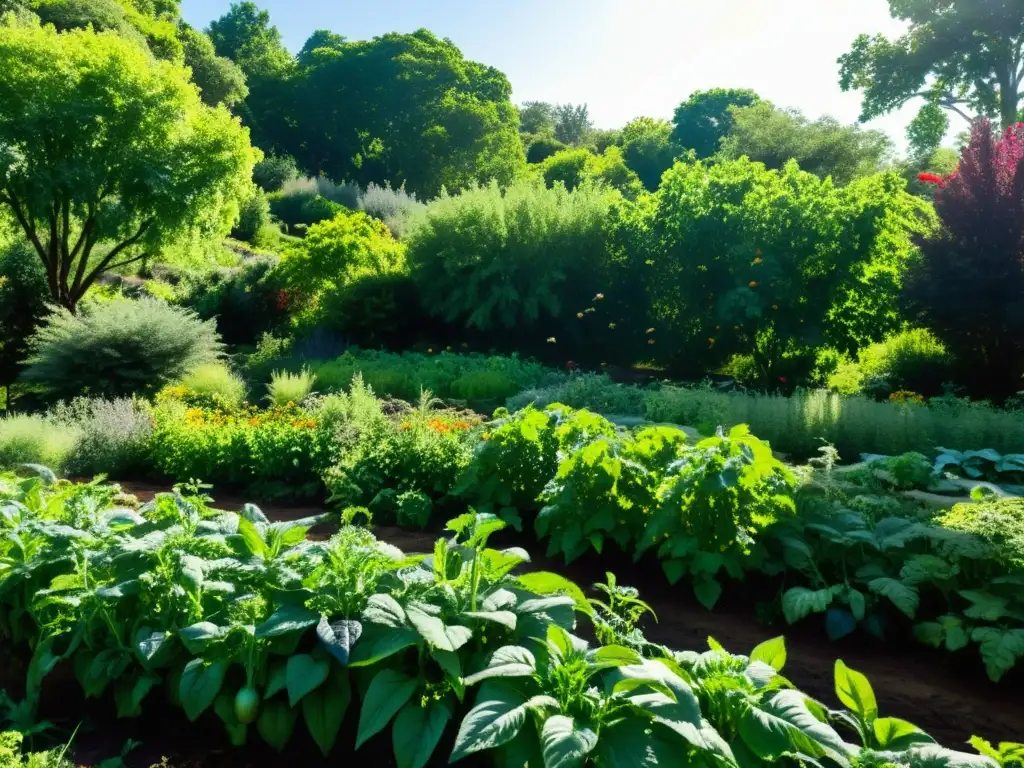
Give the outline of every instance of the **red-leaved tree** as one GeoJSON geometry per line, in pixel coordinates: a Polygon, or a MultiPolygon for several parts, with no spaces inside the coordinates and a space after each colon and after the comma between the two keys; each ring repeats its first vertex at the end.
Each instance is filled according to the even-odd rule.
{"type": "Polygon", "coordinates": [[[970,386],[972,394],[1002,398],[1024,388],[1024,355],[1024,123],[1009,127],[999,139],[986,119],[975,124],[969,145],[964,149],[957,172],[941,180],[934,202],[943,227],[920,241],[921,259],[911,267],[904,286],[907,309],[920,323],[934,332],[957,358],[963,382],[970,386]]]}

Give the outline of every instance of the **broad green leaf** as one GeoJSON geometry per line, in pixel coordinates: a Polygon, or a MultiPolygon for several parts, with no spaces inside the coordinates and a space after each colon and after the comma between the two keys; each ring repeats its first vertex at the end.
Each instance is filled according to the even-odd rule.
{"type": "Polygon", "coordinates": [[[429,652],[438,664],[446,673],[450,677],[454,680],[460,680],[462,676],[461,662],[459,656],[456,652],[445,651],[440,649],[433,648],[429,652]]]}
{"type": "Polygon", "coordinates": [[[276,609],[272,615],[263,623],[256,627],[255,634],[257,638],[274,638],[294,632],[300,632],[311,626],[316,625],[321,616],[301,606],[293,605],[282,605],[276,609]]]}
{"type": "Polygon", "coordinates": [[[651,733],[647,733],[648,724],[635,718],[627,718],[603,730],[595,753],[601,756],[600,765],[605,765],[609,768],[656,768],[660,766],[672,766],[679,762],[680,746],[675,738],[655,726],[651,733]]]}
{"type": "Polygon", "coordinates": [[[286,669],[286,685],[290,706],[294,707],[303,697],[321,685],[328,677],[331,666],[328,659],[318,660],[308,654],[296,654],[288,658],[286,669]]]}
{"type": "Polygon", "coordinates": [[[855,620],[859,622],[864,619],[866,612],[866,602],[864,594],[858,590],[850,588],[846,595],[847,603],[855,620]]]}
{"type": "Polygon", "coordinates": [[[985,627],[972,630],[971,639],[980,644],[980,652],[988,675],[993,681],[998,682],[1004,674],[1014,666],[1018,658],[1024,656],[1024,629],[1000,629],[989,627],[985,627]]]}
{"type": "Polygon", "coordinates": [[[887,597],[897,609],[910,618],[914,618],[920,602],[920,597],[916,588],[904,584],[896,579],[884,577],[873,579],[868,585],[871,592],[887,597]]]}
{"type": "Polygon", "coordinates": [[[475,705],[465,717],[460,725],[450,763],[479,751],[498,747],[511,741],[521,729],[527,718],[527,698],[516,689],[498,680],[486,681],[480,688],[475,705]]]}
{"type": "Polygon", "coordinates": [[[404,627],[394,628],[373,624],[364,625],[364,632],[352,653],[349,662],[349,666],[354,667],[368,666],[393,655],[411,646],[416,645],[420,637],[413,629],[404,627]]]}
{"type": "Polygon", "coordinates": [[[686,562],[679,559],[670,559],[661,561],[662,568],[670,584],[675,585],[686,574],[686,562]]]}
{"type": "Polygon", "coordinates": [[[389,669],[383,669],[375,675],[368,688],[362,703],[359,720],[356,744],[356,750],[368,739],[380,732],[413,695],[417,686],[417,681],[401,672],[389,669]]]}
{"type": "Polygon", "coordinates": [[[875,719],[873,726],[874,733],[880,748],[890,751],[903,751],[916,744],[935,742],[931,737],[915,725],[907,721],[893,717],[885,717],[875,719]]]}
{"type": "Polygon", "coordinates": [[[900,762],[915,768],[996,768],[999,764],[990,758],[982,755],[960,752],[945,748],[937,744],[925,744],[912,746],[907,752],[900,756],[900,762]]]}
{"type": "Polygon", "coordinates": [[[127,717],[136,717],[142,714],[141,704],[144,698],[154,686],[159,684],[161,680],[157,675],[144,674],[134,678],[129,678],[123,682],[119,681],[115,688],[115,700],[118,718],[127,717]]]}
{"type": "Polygon", "coordinates": [[[494,652],[487,667],[465,679],[465,685],[470,686],[489,678],[508,677],[523,677],[532,675],[536,670],[536,660],[530,651],[520,646],[504,646],[494,652]]]}
{"type": "Polygon", "coordinates": [[[223,638],[229,630],[225,627],[220,627],[210,622],[200,622],[179,630],[179,636],[187,649],[193,654],[202,653],[208,643],[223,638]]]}
{"type": "Polygon", "coordinates": [[[833,593],[829,588],[815,591],[802,587],[793,587],[784,594],[782,600],[783,612],[788,624],[792,624],[804,618],[811,613],[817,613],[824,612],[832,602],[834,597],[833,593]]]}
{"type": "Polygon", "coordinates": [[[762,759],[774,760],[789,752],[819,757],[827,754],[844,762],[847,747],[835,730],[815,717],[805,705],[803,693],[787,689],[778,693],[760,706],[751,704],[739,719],[739,732],[744,744],[762,759]]]}
{"type": "Polygon", "coordinates": [[[593,660],[599,668],[604,668],[617,667],[629,665],[633,665],[641,663],[641,658],[639,654],[631,649],[623,646],[614,645],[600,647],[593,655],[593,660]]]}
{"type": "Polygon", "coordinates": [[[352,649],[362,634],[362,625],[359,621],[342,619],[331,622],[326,616],[322,616],[317,626],[317,635],[320,642],[343,666],[348,664],[352,649]]]}
{"type": "Polygon", "coordinates": [[[395,719],[393,727],[393,748],[398,768],[423,768],[433,753],[452,714],[450,707],[443,701],[433,701],[425,708],[421,707],[419,702],[413,701],[406,704],[395,719]]]}
{"type": "Polygon", "coordinates": [[[580,587],[568,579],[555,573],[547,571],[538,571],[519,575],[517,579],[518,583],[525,589],[538,595],[563,594],[571,598],[578,610],[586,615],[592,615],[593,611],[584,593],[580,587]]]}
{"type": "Polygon", "coordinates": [[[720,597],[723,590],[721,585],[715,578],[698,578],[693,583],[693,588],[694,594],[699,602],[708,610],[713,609],[720,597]]]}
{"type": "Polygon", "coordinates": [[[497,610],[499,611],[469,611],[461,613],[459,618],[466,618],[495,623],[499,624],[513,630],[516,628],[517,619],[516,614],[509,611],[497,610]]]}
{"type": "Polygon", "coordinates": [[[230,743],[236,747],[245,745],[247,739],[248,725],[238,721],[234,711],[234,694],[223,689],[218,695],[214,704],[214,710],[223,723],[228,734],[230,743]]]}
{"type": "Polygon", "coordinates": [[[351,700],[351,690],[347,672],[340,666],[332,665],[330,673],[326,682],[302,698],[302,710],[307,729],[325,757],[335,744],[338,734],[351,700]]]}
{"type": "Polygon", "coordinates": [[[268,553],[267,547],[260,532],[252,522],[241,516],[239,519],[238,531],[240,538],[249,554],[258,557],[266,557],[268,553]]]}
{"type": "Polygon", "coordinates": [[[405,611],[407,620],[425,640],[433,647],[449,651],[456,651],[469,640],[472,634],[468,628],[457,625],[446,626],[443,621],[426,610],[427,606],[423,604],[413,602],[406,606],[405,611]]]}
{"type": "Polygon", "coordinates": [[[405,612],[394,598],[386,594],[379,593],[371,596],[363,613],[364,622],[372,623],[395,628],[406,627],[405,612]]]}
{"type": "Polygon", "coordinates": [[[588,727],[579,727],[573,718],[562,715],[554,715],[545,720],[541,732],[542,751],[545,768],[574,768],[583,764],[587,756],[595,747],[598,741],[596,733],[588,727]]]}
{"type": "Polygon", "coordinates": [[[287,661],[279,661],[271,665],[264,694],[264,698],[269,698],[277,693],[286,689],[287,685],[287,661]]]}
{"type": "Polygon", "coordinates": [[[784,638],[783,635],[763,642],[756,646],[752,651],[750,655],[750,661],[760,661],[769,665],[777,671],[781,671],[785,664],[787,655],[784,638]]]}
{"type": "Polygon", "coordinates": [[[869,723],[877,717],[878,711],[877,702],[872,688],[866,676],[861,673],[847,667],[841,660],[837,660],[834,668],[835,687],[836,693],[841,703],[865,721],[869,723]]]}
{"type": "Polygon", "coordinates": [[[137,656],[147,666],[158,663],[158,655],[164,647],[168,639],[172,636],[170,632],[152,630],[148,627],[141,627],[135,636],[134,645],[137,656]]]}
{"type": "Polygon", "coordinates": [[[998,621],[1004,617],[1009,603],[1007,599],[996,596],[983,590],[963,590],[958,593],[970,602],[970,606],[963,613],[969,618],[981,619],[987,621],[998,621]]]}
{"type": "Polygon", "coordinates": [[[191,659],[185,667],[179,682],[178,692],[181,705],[190,721],[194,721],[212,704],[223,684],[227,666],[223,661],[208,663],[202,658],[191,659]]]}
{"type": "Polygon", "coordinates": [[[282,752],[293,734],[299,711],[281,700],[271,700],[263,703],[259,718],[256,723],[258,732],[265,742],[279,752],[282,752]]]}

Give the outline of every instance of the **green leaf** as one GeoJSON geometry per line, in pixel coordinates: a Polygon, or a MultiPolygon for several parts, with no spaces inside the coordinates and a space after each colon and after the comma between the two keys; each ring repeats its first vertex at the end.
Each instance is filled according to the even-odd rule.
{"type": "Polygon", "coordinates": [[[133,679],[129,678],[123,682],[119,682],[115,689],[115,700],[118,718],[127,717],[137,717],[142,714],[141,703],[152,688],[160,683],[160,679],[157,675],[145,674],[133,679]]]}
{"type": "Polygon", "coordinates": [[[835,598],[831,589],[824,589],[815,591],[802,587],[795,587],[790,589],[783,595],[782,602],[783,612],[788,624],[792,624],[804,618],[811,613],[817,613],[824,612],[835,598]]]}
{"type": "Polygon", "coordinates": [[[506,627],[512,630],[516,629],[517,618],[515,614],[509,611],[502,611],[468,611],[460,614],[460,618],[465,618],[496,623],[506,627]]]}
{"type": "Polygon", "coordinates": [[[234,711],[234,695],[223,689],[218,695],[214,704],[214,710],[223,723],[228,734],[230,743],[236,747],[245,745],[247,738],[248,729],[247,725],[238,721],[234,711]]]}
{"type": "Polygon", "coordinates": [[[362,625],[359,621],[342,619],[331,622],[326,616],[322,616],[317,626],[317,635],[320,642],[342,665],[348,665],[352,649],[362,634],[362,625]]]}
{"type": "Polygon", "coordinates": [[[461,662],[458,654],[454,652],[446,651],[437,648],[429,650],[431,655],[448,676],[455,680],[460,680],[462,676],[461,662]]]}
{"type": "Polygon", "coordinates": [[[722,594],[722,586],[715,578],[702,578],[694,581],[693,586],[693,590],[697,600],[708,610],[712,610],[722,594]]]}
{"type": "Polygon", "coordinates": [[[286,673],[286,685],[290,706],[294,707],[305,695],[319,687],[327,678],[330,672],[330,660],[318,660],[307,654],[297,654],[290,657],[287,662],[286,673]]]}
{"type": "Polygon", "coordinates": [[[433,647],[449,651],[456,651],[472,637],[472,631],[459,625],[446,626],[442,620],[429,612],[427,604],[413,602],[406,606],[405,611],[408,621],[425,640],[433,647]]]}
{"type": "Polygon", "coordinates": [[[541,733],[542,752],[545,768],[574,768],[583,764],[586,757],[597,745],[597,734],[587,727],[578,727],[573,718],[562,715],[554,715],[545,720],[541,733]]]}
{"type": "Polygon", "coordinates": [[[670,584],[676,585],[686,572],[686,562],[679,559],[670,559],[668,560],[663,560],[661,564],[664,572],[670,584]]]}
{"type": "Polygon", "coordinates": [[[861,673],[847,667],[841,660],[836,660],[834,672],[836,693],[841,703],[857,715],[864,721],[870,723],[877,717],[878,711],[877,702],[872,688],[866,676],[861,673]]]}
{"type": "Polygon", "coordinates": [[[351,700],[351,690],[348,675],[344,668],[332,664],[330,673],[326,682],[302,698],[302,710],[307,729],[324,756],[333,748],[351,700]]]}
{"type": "Polygon", "coordinates": [[[899,610],[907,616],[913,619],[919,605],[920,599],[917,589],[906,585],[896,579],[885,577],[873,579],[868,585],[869,589],[874,593],[887,597],[895,606],[899,610]]]}
{"type": "Polygon", "coordinates": [[[574,601],[576,609],[588,616],[593,615],[593,610],[582,589],[572,581],[558,574],[547,571],[537,571],[517,576],[517,580],[522,588],[538,595],[563,594],[569,597],[574,601]]]}
{"type": "Polygon", "coordinates": [[[980,652],[989,677],[996,682],[1015,665],[1017,658],[1024,656],[1024,629],[1000,629],[988,627],[974,629],[971,635],[971,639],[980,644],[980,652]]]}
{"type": "Polygon", "coordinates": [[[356,745],[356,750],[368,739],[380,732],[412,696],[417,687],[417,680],[395,670],[385,669],[377,673],[371,682],[363,700],[358,727],[356,745]]]}
{"type": "Polygon", "coordinates": [[[158,655],[172,635],[167,631],[155,631],[147,627],[141,627],[135,636],[134,647],[137,655],[145,666],[156,664],[158,655]]]}
{"type": "Polygon", "coordinates": [[[298,710],[291,707],[285,702],[281,700],[264,701],[260,715],[257,721],[257,730],[264,741],[276,750],[282,752],[293,734],[298,715],[298,710]]]}
{"type": "Polygon", "coordinates": [[[787,654],[783,635],[763,642],[756,646],[752,651],[750,655],[750,661],[759,661],[767,664],[777,671],[781,671],[786,663],[787,654]]]}
{"type": "Polygon", "coordinates": [[[983,590],[963,590],[958,593],[970,602],[971,606],[964,611],[964,615],[968,617],[988,621],[998,621],[1003,618],[1009,603],[1005,598],[1001,598],[983,590]]]}
{"type": "Polygon", "coordinates": [[[527,719],[527,699],[517,690],[497,680],[486,681],[480,688],[475,705],[465,717],[460,725],[450,760],[452,762],[482,750],[496,748],[511,741],[519,732],[527,719]]]}
{"type": "Polygon", "coordinates": [[[419,634],[413,630],[405,627],[395,628],[373,624],[364,625],[364,632],[352,653],[349,662],[350,667],[368,666],[391,656],[407,648],[416,645],[420,638],[419,634]]]}
{"type": "Polygon", "coordinates": [[[866,612],[866,602],[864,594],[858,590],[851,588],[846,592],[846,601],[855,620],[859,622],[864,619],[866,612]]]}
{"type": "Polygon", "coordinates": [[[532,675],[536,670],[536,660],[530,651],[520,646],[504,646],[494,652],[487,667],[473,675],[468,676],[465,680],[465,685],[470,686],[489,678],[507,677],[523,677],[532,675]]]}
{"type": "Polygon", "coordinates": [[[201,654],[209,643],[225,637],[228,631],[227,627],[220,627],[210,622],[200,622],[179,630],[179,636],[188,651],[193,654],[201,654]]]}
{"type": "Polygon", "coordinates": [[[750,705],[739,719],[739,732],[744,744],[762,759],[776,760],[786,753],[796,753],[819,757],[827,754],[843,763],[845,759],[846,748],[842,739],[835,730],[815,717],[804,703],[804,695],[795,690],[786,690],[776,694],[761,706],[750,705]]]}
{"type": "Polygon", "coordinates": [[[249,554],[259,557],[266,557],[268,550],[261,534],[254,524],[245,518],[240,516],[239,520],[238,531],[240,538],[249,554]]]}
{"type": "Polygon", "coordinates": [[[321,616],[301,606],[288,604],[278,607],[270,617],[263,623],[256,627],[255,634],[256,638],[274,638],[294,632],[300,632],[311,626],[316,625],[321,616]]]}
{"type": "Polygon", "coordinates": [[[371,623],[396,628],[406,627],[405,612],[394,598],[387,594],[379,593],[370,596],[363,614],[363,621],[371,623]]]}
{"type": "Polygon", "coordinates": [[[450,707],[444,702],[432,701],[426,708],[422,708],[418,702],[408,702],[397,715],[393,727],[393,745],[397,768],[423,768],[433,753],[452,714],[450,707]]]}
{"type": "Polygon", "coordinates": [[[287,661],[280,661],[271,664],[264,695],[265,698],[269,698],[277,693],[286,689],[287,685],[287,661]]]}
{"type": "Polygon", "coordinates": [[[593,659],[597,666],[602,669],[639,664],[642,660],[639,654],[635,651],[627,647],[616,645],[610,645],[599,648],[593,655],[593,659]]]}
{"type": "Polygon", "coordinates": [[[194,721],[212,704],[223,684],[227,666],[223,661],[208,663],[203,658],[197,658],[187,662],[179,682],[178,693],[181,704],[189,720],[194,721]]]}
{"type": "Polygon", "coordinates": [[[915,725],[907,721],[893,717],[877,718],[872,726],[880,748],[890,751],[903,751],[916,744],[935,742],[931,737],[915,725]]]}

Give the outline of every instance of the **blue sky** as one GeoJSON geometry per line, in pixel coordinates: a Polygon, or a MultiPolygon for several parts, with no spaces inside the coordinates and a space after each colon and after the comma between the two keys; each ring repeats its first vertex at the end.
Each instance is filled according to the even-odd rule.
{"type": "MultiPolygon", "coordinates": [[[[597,126],[612,129],[639,115],[670,118],[675,106],[694,90],[718,86],[752,88],[780,106],[797,107],[813,118],[827,113],[849,123],[857,120],[860,96],[839,90],[837,60],[859,32],[899,34],[903,25],[889,17],[887,0],[546,0],[503,2],[482,0],[257,0],[257,4],[269,11],[290,50],[296,52],[313,29],[326,28],[352,39],[364,39],[391,31],[408,32],[424,27],[455,42],[468,58],[501,68],[511,80],[516,103],[528,100],[586,103],[597,126]]],[[[183,15],[192,24],[201,28],[228,10],[231,0],[182,0],[183,15]]],[[[904,129],[918,107],[912,106],[868,124],[887,131],[901,148],[905,146],[904,129]]],[[[954,131],[967,127],[954,117],[954,131]]]]}

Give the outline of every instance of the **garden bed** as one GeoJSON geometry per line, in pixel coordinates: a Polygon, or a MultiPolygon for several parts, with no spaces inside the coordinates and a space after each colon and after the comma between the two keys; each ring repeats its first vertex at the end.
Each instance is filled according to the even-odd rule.
{"type": "MultiPolygon", "coordinates": [[[[1024,702],[1020,695],[1024,681],[1024,669],[1018,667],[997,684],[989,680],[977,655],[966,651],[958,655],[925,647],[911,637],[890,636],[881,642],[861,632],[839,641],[828,640],[821,622],[788,626],[782,621],[767,627],[757,621],[757,604],[773,596],[778,586],[774,579],[752,575],[745,588],[727,589],[713,611],[703,608],[686,585],[669,586],[660,568],[647,560],[639,564],[611,549],[599,556],[590,554],[569,565],[543,555],[534,537],[507,529],[496,536],[494,543],[501,546],[522,546],[531,552],[531,561],[523,570],[553,570],[583,586],[603,580],[606,570],[618,574],[621,582],[639,588],[641,597],[653,607],[659,622],[648,622],[644,629],[650,640],[675,648],[704,648],[710,636],[735,652],[744,653],[771,637],[784,633],[791,658],[800,660],[787,674],[794,684],[810,695],[835,706],[833,667],[836,658],[865,673],[872,682],[882,711],[901,713],[942,743],[957,748],[975,733],[991,740],[1016,738],[1024,721],[1024,702]]],[[[440,532],[408,530],[390,526],[373,526],[377,537],[407,552],[430,552],[440,532]]],[[[324,512],[320,507],[259,505],[271,520],[293,520],[324,512]]],[[[165,488],[145,483],[126,483],[121,486],[144,502],[165,488]]],[[[243,500],[224,497],[217,499],[217,508],[236,511],[242,508],[243,500]]],[[[310,538],[327,538],[334,528],[327,524],[310,532],[310,538]]]]}

